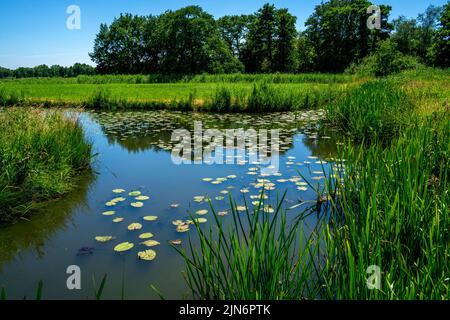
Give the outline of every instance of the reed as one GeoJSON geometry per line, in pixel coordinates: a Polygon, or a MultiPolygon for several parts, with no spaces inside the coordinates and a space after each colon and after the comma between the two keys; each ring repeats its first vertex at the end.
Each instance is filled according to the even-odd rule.
{"type": "Polygon", "coordinates": [[[83,131],[75,117],[65,116],[60,112],[47,110],[43,111],[30,108],[5,108],[0,111],[0,162],[0,220],[4,222],[14,220],[26,214],[37,207],[39,203],[59,196],[71,190],[74,185],[74,179],[78,173],[86,170],[90,167],[91,153],[91,146],[85,139],[83,131]]]}
{"type": "Polygon", "coordinates": [[[295,299],[316,295],[314,286],[309,285],[314,276],[314,269],[311,257],[314,253],[307,250],[298,251],[298,248],[309,248],[308,242],[312,242],[311,238],[307,237],[300,226],[302,216],[288,226],[285,214],[281,208],[282,198],[274,213],[265,213],[263,209],[263,201],[251,211],[239,214],[235,208],[236,204],[230,199],[232,223],[227,226],[223,223],[212,208],[215,221],[214,229],[205,230],[196,222],[195,226],[199,239],[199,248],[194,248],[190,239],[188,249],[182,249],[174,247],[186,261],[186,279],[194,299],[212,299],[261,300],[295,299]]]}

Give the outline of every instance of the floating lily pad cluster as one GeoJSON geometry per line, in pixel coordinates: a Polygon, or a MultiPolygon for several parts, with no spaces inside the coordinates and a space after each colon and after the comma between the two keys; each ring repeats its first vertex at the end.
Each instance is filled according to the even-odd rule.
{"type": "MultiPolygon", "coordinates": [[[[268,202],[271,192],[281,189],[285,190],[287,186],[292,187],[300,196],[309,190],[309,183],[304,181],[303,177],[285,172],[276,172],[273,166],[265,167],[261,162],[247,160],[247,156],[233,155],[236,164],[240,166],[248,166],[242,178],[235,173],[219,177],[201,177],[202,182],[209,185],[214,192],[209,195],[197,195],[193,197],[194,206],[199,206],[191,211],[193,218],[176,220],[171,221],[178,233],[188,232],[193,224],[200,224],[208,222],[207,218],[210,210],[200,207],[205,203],[212,200],[225,202],[233,188],[248,200],[247,205],[240,203],[233,208],[238,212],[251,212],[250,204],[254,207],[261,206],[264,213],[272,213],[276,211],[268,202]],[[251,181],[240,184],[242,180],[251,181]]],[[[205,128],[218,127],[222,123],[236,123],[236,116],[224,114],[201,115],[199,119],[195,119],[196,115],[191,115],[187,118],[183,113],[160,111],[156,112],[135,112],[131,114],[118,114],[112,120],[109,113],[95,113],[94,117],[98,118],[102,127],[106,134],[125,146],[138,145],[132,143],[126,144],[125,141],[131,139],[139,139],[151,145],[139,146],[140,150],[148,148],[162,149],[169,151],[173,149],[173,143],[164,137],[182,124],[187,126],[197,120],[202,120],[205,128]],[[141,139],[143,135],[151,139],[141,139]]],[[[272,123],[274,128],[282,129],[278,142],[282,153],[292,148],[294,139],[293,134],[300,132],[310,140],[327,139],[331,138],[319,134],[315,123],[325,115],[320,111],[303,112],[278,113],[274,115],[239,115],[239,122],[244,127],[248,126],[255,129],[262,128],[266,129],[268,123],[272,123]]],[[[138,191],[129,191],[120,188],[112,190],[116,197],[104,203],[108,209],[101,214],[105,216],[111,216],[113,223],[121,223],[128,219],[117,215],[116,207],[123,203],[137,209],[143,208],[150,197],[138,191]]],[[[135,246],[154,247],[161,244],[153,238],[153,234],[144,231],[146,223],[158,220],[158,216],[148,215],[142,217],[142,221],[126,221],[125,227],[131,232],[141,233],[135,243],[125,242],[116,244],[114,251],[123,252],[132,250],[135,246]]],[[[327,177],[322,166],[328,163],[320,159],[313,154],[306,159],[298,159],[290,154],[284,163],[285,167],[293,171],[301,167],[309,169],[313,182],[318,183],[327,177]]],[[[156,256],[156,252],[151,249],[138,252],[138,259],[153,260],[156,256]]],[[[327,159],[336,162],[333,166],[334,178],[345,172],[345,167],[335,159],[327,159]]],[[[95,240],[99,242],[108,242],[116,239],[112,236],[98,236],[95,240]]],[[[176,213],[181,204],[175,202],[167,205],[176,213]]],[[[229,214],[230,210],[222,210],[217,212],[217,216],[225,216],[229,214]]],[[[182,240],[177,239],[168,241],[174,245],[180,245],[182,240]]],[[[246,141],[246,147],[256,146],[246,141]]]]}
{"type": "MultiPolygon", "coordinates": [[[[131,207],[138,208],[142,208],[144,205],[144,201],[150,200],[150,196],[142,195],[141,191],[130,191],[128,195],[131,207]]],[[[153,238],[153,234],[149,232],[139,234],[138,239],[142,240],[139,244],[146,247],[154,247],[161,244],[157,241],[150,238],[153,238]]],[[[150,261],[156,259],[156,251],[149,249],[137,252],[137,257],[142,260],[150,261]]],[[[114,250],[115,252],[122,253],[130,250],[134,248],[135,244],[131,242],[122,242],[115,245],[114,250]]],[[[113,207],[128,200],[124,197],[117,197],[105,203],[106,207],[113,207]]],[[[132,222],[127,226],[127,230],[135,232],[143,229],[143,225],[139,222],[132,222]]],[[[116,238],[112,236],[96,236],[95,240],[102,243],[108,242],[116,238]]],[[[141,219],[145,221],[153,221],[157,220],[158,216],[145,216],[141,219]]],[[[111,191],[115,194],[126,194],[126,189],[115,189],[111,191]]],[[[101,213],[105,216],[112,216],[116,214],[116,211],[111,210],[101,213]]],[[[115,223],[119,223],[125,220],[123,217],[115,217],[112,221],[115,223]]]]}

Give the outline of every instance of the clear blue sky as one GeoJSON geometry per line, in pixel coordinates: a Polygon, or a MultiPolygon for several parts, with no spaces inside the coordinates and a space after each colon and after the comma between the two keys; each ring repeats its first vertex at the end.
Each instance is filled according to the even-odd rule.
{"type": "MultiPolygon", "coordinates": [[[[22,66],[35,66],[41,64],[58,64],[67,66],[77,62],[93,64],[89,58],[88,54],[92,49],[94,39],[101,22],[109,23],[121,13],[127,12],[140,15],[159,14],[170,9],[175,9],[193,4],[198,5],[216,17],[233,14],[253,13],[266,2],[274,3],[278,7],[287,7],[298,19],[298,29],[302,29],[306,19],[313,12],[314,8],[321,0],[206,0],[198,1],[176,0],[31,0],[0,0],[0,66],[11,68],[22,66]],[[79,6],[81,10],[81,30],[70,30],[66,28],[66,21],[69,16],[66,12],[67,7],[73,4],[79,6]]],[[[393,8],[391,18],[403,15],[410,17],[416,17],[418,13],[424,12],[429,5],[444,5],[448,0],[374,0],[375,4],[390,4],[393,8]]]]}

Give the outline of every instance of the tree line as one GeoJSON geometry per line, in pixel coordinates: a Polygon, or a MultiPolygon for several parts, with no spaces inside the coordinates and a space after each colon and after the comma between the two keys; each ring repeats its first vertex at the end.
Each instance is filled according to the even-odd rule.
{"type": "MultiPolygon", "coordinates": [[[[367,21],[371,14],[366,11],[372,3],[367,0],[329,0],[316,6],[312,15],[306,21],[304,31],[296,31],[296,18],[287,10],[267,3],[255,13],[248,15],[230,15],[216,19],[198,6],[190,6],[158,15],[143,16],[122,14],[109,25],[102,23],[95,40],[93,51],[89,54],[96,67],[97,74],[146,74],[150,73],[169,74],[226,73],[244,72],[253,73],[288,72],[342,72],[346,70],[366,69],[377,74],[383,75],[396,68],[400,69],[409,65],[420,64],[441,67],[450,67],[450,1],[443,7],[431,6],[414,20],[402,16],[390,22],[389,17],[392,7],[381,4],[381,29],[371,29],[367,28],[367,21]]],[[[20,74],[40,74],[46,66],[38,66],[33,71],[21,69],[20,74]]],[[[88,75],[94,71],[86,67],[88,75]]]]}
{"type": "Polygon", "coordinates": [[[45,65],[41,65],[34,67],[21,67],[14,70],[9,69],[0,67],[0,78],[20,78],[43,77],[75,77],[79,75],[93,75],[97,73],[95,67],[85,64],[76,63],[73,66],[67,67],[56,65],[49,66],[45,65]]]}

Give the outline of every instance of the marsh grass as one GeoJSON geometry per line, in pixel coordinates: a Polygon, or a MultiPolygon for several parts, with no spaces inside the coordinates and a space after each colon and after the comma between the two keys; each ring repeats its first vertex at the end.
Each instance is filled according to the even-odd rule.
{"type": "Polygon", "coordinates": [[[324,291],[322,297],[333,299],[450,299],[450,217],[449,213],[450,195],[449,171],[450,165],[450,119],[442,120],[441,114],[423,123],[410,127],[400,134],[399,138],[386,149],[381,143],[375,143],[368,148],[361,146],[346,146],[343,156],[349,161],[342,183],[328,189],[330,193],[338,191],[339,197],[330,206],[332,221],[323,233],[324,246],[328,257],[323,272],[324,291]],[[373,264],[379,266],[382,271],[382,290],[369,290],[365,284],[367,276],[366,269],[373,264]]]}
{"type": "Polygon", "coordinates": [[[313,277],[314,265],[312,257],[315,254],[307,243],[314,241],[306,235],[300,226],[303,216],[298,217],[293,223],[288,224],[285,213],[281,208],[284,196],[274,213],[265,213],[263,209],[263,201],[251,211],[247,209],[246,213],[239,213],[235,208],[237,204],[230,200],[232,223],[225,225],[212,207],[215,223],[214,227],[207,231],[196,222],[195,226],[199,239],[199,249],[193,247],[191,239],[187,250],[174,247],[183,257],[186,263],[186,279],[194,299],[222,299],[251,300],[267,299],[271,300],[286,299],[297,299],[316,295],[314,286],[309,286],[313,277]]]}
{"type": "Polygon", "coordinates": [[[62,114],[61,112],[49,110],[38,110],[30,108],[5,108],[0,110],[0,167],[0,221],[6,221],[15,220],[37,207],[39,203],[52,198],[57,197],[71,190],[74,185],[74,179],[77,174],[89,168],[91,157],[91,146],[85,139],[83,131],[76,119],[62,114]]]}
{"type": "Polygon", "coordinates": [[[328,105],[326,109],[327,115],[329,122],[351,136],[352,139],[358,142],[363,141],[367,143],[374,141],[388,142],[396,138],[400,132],[410,124],[414,107],[413,103],[406,93],[389,80],[376,80],[362,85],[346,92],[342,98],[328,105]]]}

